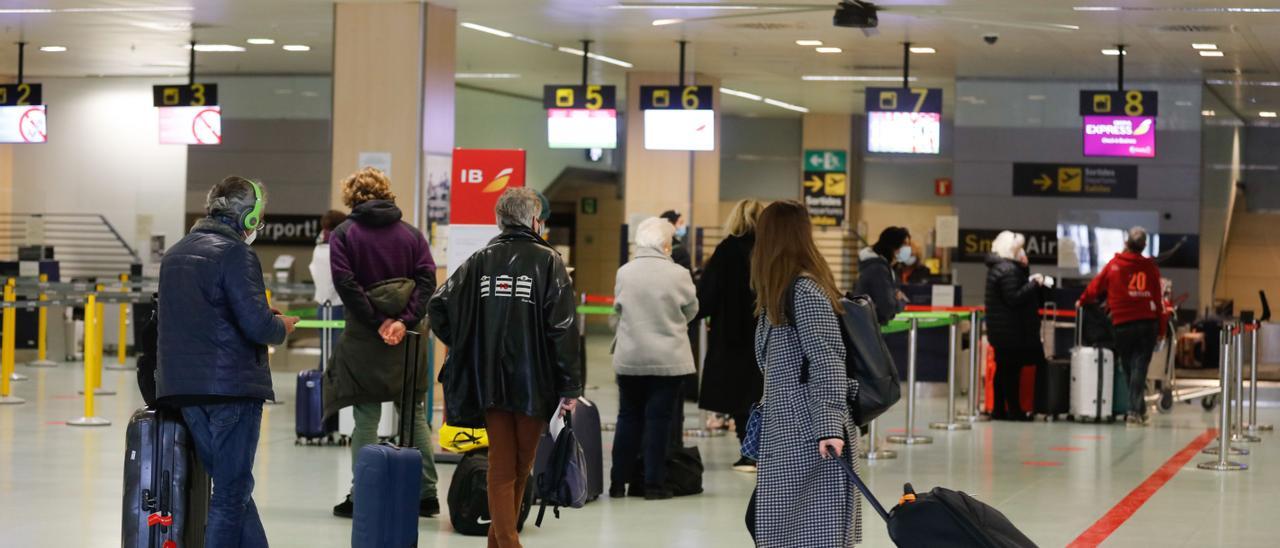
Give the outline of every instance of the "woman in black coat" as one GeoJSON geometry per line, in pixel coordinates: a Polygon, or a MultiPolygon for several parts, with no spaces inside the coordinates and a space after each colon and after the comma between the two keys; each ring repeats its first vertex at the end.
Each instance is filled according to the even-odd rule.
{"type": "MultiPolygon", "coordinates": [[[[698,318],[710,317],[711,323],[701,388],[700,405],[703,409],[731,415],[735,420],[739,441],[744,437],[751,405],[760,400],[763,392],[763,380],[751,345],[756,329],[755,296],[750,285],[750,260],[755,240],[754,227],[763,205],[759,200],[747,199],[738,202],[730,213],[726,228],[729,234],[717,247],[709,260],[697,285],[697,293],[700,310],[698,318]]],[[[746,471],[754,470],[755,462],[745,458],[734,464],[735,469],[746,471]]]]}
{"type": "Polygon", "coordinates": [[[1005,230],[992,243],[992,253],[987,260],[988,270],[985,299],[988,339],[995,351],[996,371],[994,382],[994,401],[992,417],[997,420],[1028,420],[1028,415],[1020,406],[1021,369],[1025,366],[1045,367],[1046,359],[1040,336],[1040,322],[1039,315],[1042,275],[1030,275],[1023,246],[1026,239],[1020,235],[1005,230]]]}

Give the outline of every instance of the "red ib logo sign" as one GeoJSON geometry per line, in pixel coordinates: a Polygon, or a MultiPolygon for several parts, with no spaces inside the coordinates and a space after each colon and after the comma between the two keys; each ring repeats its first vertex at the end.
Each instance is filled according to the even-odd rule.
{"type": "MultiPolygon", "coordinates": [[[[481,191],[483,193],[495,193],[504,190],[508,185],[512,174],[514,170],[511,168],[504,168],[498,173],[496,177],[485,185],[481,191]]],[[[483,171],[479,169],[465,169],[460,171],[460,182],[467,184],[480,184],[485,183],[485,177],[483,171]]]]}

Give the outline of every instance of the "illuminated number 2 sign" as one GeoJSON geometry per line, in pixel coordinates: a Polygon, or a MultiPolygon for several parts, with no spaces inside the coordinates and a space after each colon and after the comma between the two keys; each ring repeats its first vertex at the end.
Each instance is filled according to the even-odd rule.
{"type": "Polygon", "coordinates": [[[218,105],[217,85],[196,83],[187,85],[159,85],[153,86],[153,105],[157,107],[196,106],[211,106],[218,105]]]}
{"type": "Polygon", "coordinates": [[[866,88],[866,112],[942,113],[942,90],[937,88],[866,88]]]}
{"type": "Polygon", "coordinates": [[[593,110],[616,109],[616,87],[611,85],[545,85],[544,90],[544,109],[580,109],[593,110]]]}
{"type": "Polygon", "coordinates": [[[0,106],[33,106],[42,104],[42,88],[41,84],[32,84],[24,83],[22,84],[6,84],[0,85],[0,106]]]}
{"type": "Polygon", "coordinates": [[[1081,90],[1080,95],[1080,116],[1158,116],[1158,92],[1149,90],[1081,90]]]}

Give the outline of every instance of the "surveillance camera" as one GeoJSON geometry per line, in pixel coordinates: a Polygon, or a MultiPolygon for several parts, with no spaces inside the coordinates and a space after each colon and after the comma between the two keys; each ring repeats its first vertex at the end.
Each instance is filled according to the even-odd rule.
{"type": "Polygon", "coordinates": [[[982,37],[985,43],[989,45],[994,45],[998,42],[999,38],[999,34],[987,34],[982,37]]]}

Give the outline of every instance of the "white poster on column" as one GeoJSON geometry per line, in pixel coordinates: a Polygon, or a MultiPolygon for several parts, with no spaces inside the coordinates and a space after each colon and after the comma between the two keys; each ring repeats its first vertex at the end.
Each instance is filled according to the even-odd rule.
{"type": "Polygon", "coordinates": [[[502,232],[497,225],[464,225],[454,224],[449,226],[448,237],[448,243],[446,251],[448,272],[451,276],[453,271],[473,254],[502,232]]]}

